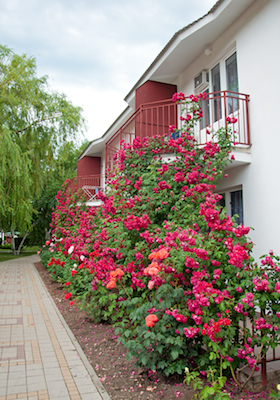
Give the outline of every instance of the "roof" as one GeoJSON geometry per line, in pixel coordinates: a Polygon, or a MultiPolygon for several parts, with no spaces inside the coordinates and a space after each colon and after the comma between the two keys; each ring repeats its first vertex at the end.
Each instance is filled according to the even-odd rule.
{"type": "Polygon", "coordinates": [[[129,105],[117,119],[109,128],[102,137],[91,142],[87,148],[79,158],[88,155],[96,154],[98,147],[105,144],[109,137],[124,123],[124,119],[129,113],[133,113],[134,109],[134,104],[135,90],[144,83],[149,80],[172,84],[187,67],[227,29],[257,0],[218,0],[210,10],[203,16],[175,33],[151,64],[134,85],[124,99],[129,105]]]}
{"type": "Polygon", "coordinates": [[[255,0],[218,0],[208,13],[197,20],[176,32],[132,88],[126,96],[124,100],[132,105],[134,97],[135,90],[147,80],[151,80],[169,83],[174,83],[174,81],[180,74],[184,70],[232,24],[238,17],[244,13],[247,9],[255,0]],[[188,57],[186,60],[186,54],[188,57]]]}

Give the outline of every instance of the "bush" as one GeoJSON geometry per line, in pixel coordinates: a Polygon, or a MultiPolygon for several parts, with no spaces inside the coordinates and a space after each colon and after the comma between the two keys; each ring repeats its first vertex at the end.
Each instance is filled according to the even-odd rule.
{"type": "MultiPolygon", "coordinates": [[[[218,180],[224,175],[223,168],[229,161],[233,137],[228,126],[211,136],[212,140],[202,146],[197,145],[193,131],[195,123],[201,116],[199,101],[202,96],[184,99],[182,119],[185,123],[179,136],[175,140],[170,136],[176,127],[170,127],[170,133],[141,141],[135,137],[132,147],[124,142],[116,158],[116,168],[108,178],[106,194],[98,194],[103,203],[97,210],[80,207],[75,199],[68,196],[67,190],[58,194],[59,205],[53,215],[53,238],[60,239],[51,243],[54,255],[47,264],[54,276],[72,289],[65,296],[73,301],[74,297],[97,318],[117,322],[121,342],[127,347],[130,356],[136,356],[138,365],[170,375],[175,373],[183,374],[186,367],[206,373],[209,366],[220,376],[232,374],[235,380],[240,363],[246,363],[253,369],[257,368],[258,357],[254,356],[253,345],[259,346],[265,353],[269,346],[275,347],[279,342],[279,300],[280,296],[279,267],[279,258],[271,253],[263,258],[259,267],[254,261],[251,254],[253,244],[246,236],[250,229],[234,222],[219,205],[220,196],[215,191],[218,180]],[[254,325],[255,333],[241,326],[248,317],[254,325]],[[268,310],[269,314],[258,315],[257,309],[268,310]]],[[[183,94],[178,94],[175,100],[183,100],[183,94]]],[[[230,118],[229,123],[236,122],[230,118]]]]}
{"type": "Polygon", "coordinates": [[[2,249],[11,249],[11,244],[9,243],[5,243],[7,244],[1,244],[0,247],[2,249]]]}

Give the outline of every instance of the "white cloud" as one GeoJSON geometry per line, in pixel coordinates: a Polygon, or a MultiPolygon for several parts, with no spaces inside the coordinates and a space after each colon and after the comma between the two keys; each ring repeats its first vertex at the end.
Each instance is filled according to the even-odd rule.
{"type": "Polygon", "coordinates": [[[93,139],[102,135],[125,106],[123,98],[147,68],[174,33],[209,11],[215,0],[143,0],[134,1],[128,0],[23,0],[0,0],[0,31],[1,43],[10,47],[19,54],[25,53],[36,57],[39,75],[49,75],[51,87],[55,90],[63,91],[75,105],[84,107],[84,114],[89,122],[88,138],[93,139]]]}

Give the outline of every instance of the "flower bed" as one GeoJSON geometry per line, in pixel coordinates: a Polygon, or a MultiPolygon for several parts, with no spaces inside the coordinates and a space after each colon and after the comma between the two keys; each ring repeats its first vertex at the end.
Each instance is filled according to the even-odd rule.
{"type": "Polygon", "coordinates": [[[230,139],[229,126],[214,134],[215,139],[202,147],[197,145],[193,132],[194,125],[201,116],[199,101],[202,96],[185,98],[182,92],[173,99],[184,102],[182,119],[184,124],[178,138],[172,139],[173,125],[167,135],[143,140],[135,139],[132,146],[124,143],[115,160],[116,169],[108,178],[106,194],[98,193],[103,203],[97,210],[84,207],[65,190],[58,193],[58,206],[53,214],[52,229],[52,239],[41,253],[42,260],[55,278],[65,285],[67,292],[65,296],[72,304],[78,299],[81,306],[95,319],[115,323],[121,342],[137,360],[137,365],[166,375],[187,374],[187,381],[197,383],[200,375],[209,375],[212,389],[203,398],[212,398],[213,392],[220,393],[227,377],[232,376],[241,391],[245,386],[238,381],[237,375],[243,363],[255,371],[261,358],[268,348],[279,344],[278,330],[280,325],[279,300],[280,296],[279,259],[272,251],[257,264],[251,256],[253,244],[247,237],[250,229],[234,222],[219,205],[220,196],[214,192],[219,179],[224,175],[223,168],[230,161],[233,144],[230,139]],[[247,317],[252,321],[254,331],[242,326],[247,317]],[[258,319],[256,314],[258,310],[266,310],[258,319]],[[254,354],[254,345],[261,349],[258,354],[254,354]]]}

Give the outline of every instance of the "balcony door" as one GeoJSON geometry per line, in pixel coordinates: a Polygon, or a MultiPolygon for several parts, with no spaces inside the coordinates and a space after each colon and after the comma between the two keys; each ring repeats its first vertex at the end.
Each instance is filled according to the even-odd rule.
{"type": "Polygon", "coordinates": [[[239,109],[238,95],[236,93],[240,92],[239,91],[238,81],[237,62],[236,52],[235,52],[225,61],[226,71],[226,78],[227,90],[235,93],[229,93],[230,98],[229,96],[227,99],[227,116],[236,116],[235,114],[239,109]]]}
{"type": "Polygon", "coordinates": [[[221,119],[222,117],[222,110],[221,93],[220,95],[221,87],[220,64],[220,63],[218,63],[211,71],[211,78],[213,98],[212,105],[212,122],[215,123],[221,119]]]}
{"type": "Polygon", "coordinates": [[[200,104],[201,111],[203,112],[203,116],[200,121],[199,128],[198,136],[198,140],[200,143],[204,143],[210,140],[212,137],[207,134],[210,130],[216,132],[221,126],[221,122],[223,114],[223,104],[221,94],[221,82],[220,67],[220,62],[210,70],[211,81],[208,88],[203,92],[207,94],[206,99],[202,100],[200,104]]]}
{"type": "Polygon", "coordinates": [[[215,132],[220,128],[225,126],[227,117],[235,117],[242,123],[242,117],[240,111],[240,102],[238,93],[239,89],[238,82],[237,59],[236,51],[229,56],[223,59],[215,65],[209,70],[210,81],[208,88],[204,91],[208,95],[206,99],[201,101],[200,105],[203,112],[203,116],[200,122],[200,126],[199,139],[202,143],[211,139],[211,136],[207,135],[208,130],[215,132]]]}

